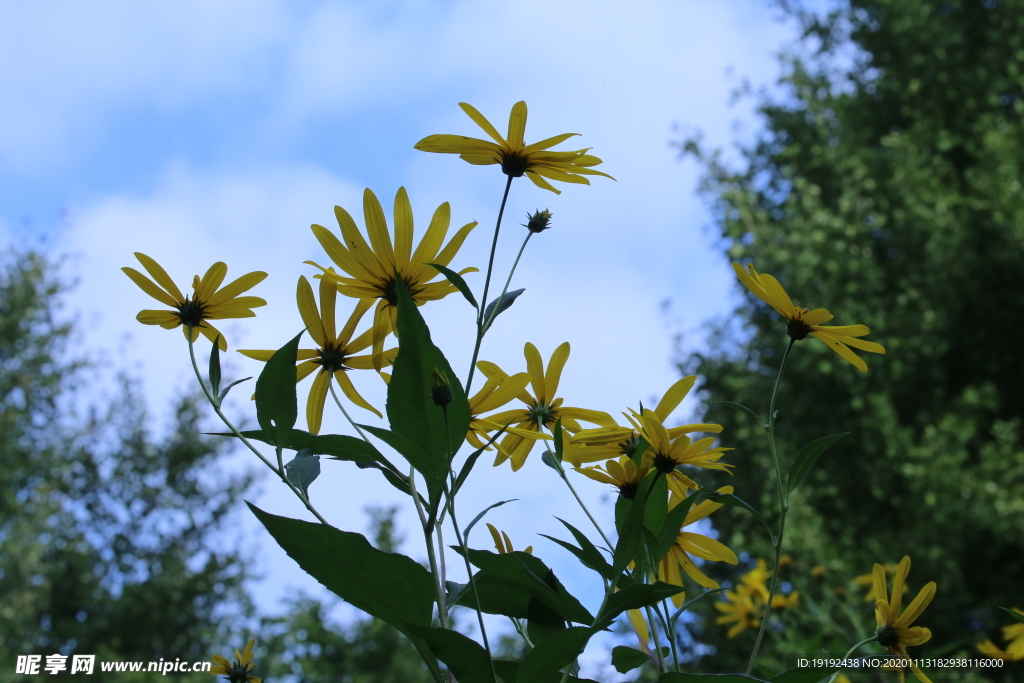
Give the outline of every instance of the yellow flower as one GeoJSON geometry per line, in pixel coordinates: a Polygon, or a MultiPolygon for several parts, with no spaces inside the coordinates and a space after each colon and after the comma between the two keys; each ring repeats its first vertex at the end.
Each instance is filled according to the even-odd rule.
{"type": "Polygon", "coordinates": [[[422,139],[414,147],[420,151],[459,154],[462,159],[474,165],[500,164],[503,172],[511,178],[525,175],[537,186],[557,193],[561,193],[544,179],[590,185],[585,175],[599,175],[611,178],[608,174],[590,168],[602,163],[601,159],[586,153],[589,149],[570,151],[550,151],[550,148],[578,134],[562,134],[526,146],[524,140],[527,112],[527,105],[523,100],[513,106],[510,116],[507,139],[501,136],[491,123],[471,105],[463,102],[459,105],[473,121],[483,129],[494,142],[455,135],[432,135],[422,139]]]}
{"type": "MultiPolygon", "coordinates": [[[[706,560],[727,562],[731,564],[738,564],[738,558],[734,552],[718,541],[701,534],[683,531],[688,526],[706,517],[723,505],[706,499],[689,510],[681,529],[673,545],[658,566],[658,579],[676,586],[683,586],[680,569],[702,586],[709,589],[719,588],[719,584],[705,575],[690,559],[690,555],[706,560]]],[[[734,489],[731,485],[717,489],[720,494],[732,493],[734,489]]],[[[683,597],[678,595],[671,598],[677,608],[682,605],[683,597]]]]}
{"type": "Polygon", "coordinates": [[[819,339],[839,355],[863,372],[867,372],[867,366],[863,359],[856,355],[849,347],[872,353],[885,354],[885,349],[879,344],[858,339],[870,333],[869,328],[863,325],[839,326],[822,326],[834,317],[824,308],[810,310],[794,306],[790,298],[779,282],[770,275],[757,273],[753,265],[733,263],[733,267],[742,283],[756,296],[773,308],[788,321],[787,330],[790,337],[795,340],[805,339],[809,334],[819,339]]]}
{"type": "Polygon", "coordinates": [[[777,595],[773,596],[772,605],[773,610],[778,609],[796,607],[799,605],[799,591],[792,591],[789,595],[785,596],[781,595],[777,595]]]}
{"type": "MultiPolygon", "coordinates": [[[[875,587],[873,574],[855,576],[851,582],[858,586],[867,586],[869,589],[864,598],[864,602],[873,602],[879,599],[885,599],[885,594],[877,594],[875,587]]],[[[885,574],[888,576],[894,575],[897,570],[897,565],[890,563],[886,563],[883,567],[885,574]]],[[[908,586],[904,583],[904,591],[908,586]]]]}
{"type": "Polygon", "coordinates": [[[759,598],[763,605],[767,601],[769,590],[766,583],[774,571],[767,570],[766,561],[762,559],[757,559],[755,567],[741,577],[741,584],[750,594],[759,598]]]}
{"type": "MultiPolygon", "coordinates": [[[[368,299],[361,299],[340,333],[336,333],[335,312],[337,291],[336,277],[329,271],[320,281],[320,311],[318,311],[311,285],[305,277],[300,277],[297,288],[297,301],[300,314],[310,336],[317,345],[318,349],[299,349],[297,355],[296,382],[300,381],[319,368],[309,393],[306,406],[306,415],[309,432],[317,435],[321,427],[326,398],[332,376],[337,381],[343,392],[353,403],[382,417],[381,413],[368,403],[356,390],[347,374],[350,369],[369,369],[374,365],[370,355],[354,356],[358,352],[367,348],[371,342],[371,331],[367,330],[356,338],[352,338],[360,319],[373,303],[368,299]]],[[[268,361],[276,351],[270,350],[239,350],[244,356],[262,361],[268,361]]],[[[382,365],[391,365],[398,349],[391,349],[383,353],[382,365]]]]}
{"type": "Polygon", "coordinates": [[[640,481],[650,472],[648,467],[638,467],[633,459],[627,456],[622,456],[617,460],[611,459],[606,462],[604,468],[598,467],[576,468],[576,471],[596,481],[615,486],[619,494],[624,498],[631,500],[635,497],[640,481]]]}
{"type": "Polygon", "coordinates": [[[747,628],[758,628],[761,622],[762,608],[754,604],[753,597],[749,591],[741,587],[736,590],[724,592],[724,601],[715,602],[715,608],[723,614],[715,619],[717,624],[732,624],[727,634],[727,638],[733,638],[747,628]]]}
{"type": "Polygon", "coordinates": [[[644,464],[666,476],[669,489],[676,495],[685,497],[686,490],[698,488],[696,483],[677,469],[681,465],[689,465],[701,468],[718,470],[728,472],[733,466],[717,462],[729,448],[713,447],[714,438],[708,437],[692,442],[688,436],[681,435],[673,439],[669,431],[665,429],[656,413],[646,410],[641,414],[636,414],[636,420],[631,417],[630,421],[649,445],[643,459],[644,464]]]}
{"type": "MultiPolygon", "coordinates": [[[[485,523],[495,543],[495,547],[499,554],[504,554],[514,552],[514,549],[508,535],[504,532],[499,532],[491,523],[485,523]]],[[[528,546],[524,552],[532,555],[533,546],[528,546]]]]}
{"type": "MultiPolygon", "coordinates": [[[[487,379],[484,385],[474,396],[469,399],[471,419],[466,439],[475,449],[484,448],[488,433],[505,428],[506,433],[514,434],[533,440],[552,439],[549,435],[509,426],[494,421],[488,417],[481,417],[481,414],[495,410],[505,405],[522,393],[530,381],[530,373],[523,372],[510,377],[506,376],[495,376],[487,379]]],[[[481,360],[476,367],[480,368],[494,365],[481,360]]]]}
{"type": "MultiPolygon", "coordinates": [[[[524,388],[517,397],[526,404],[526,408],[507,411],[489,416],[487,420],[500,424],[514,424],[517,428],[537,433],[544,429],[553,430],[557,421],[561,419],[563,429],[571,433],[581,431],[579,420],[610,427],[615,423],[607,413],[579,408],[562,406],[563,399],[555,398],[562,369],[569,356],[571,346],[566,342],[557,347],[552,355],[546,373],[540,353],[532,343],[527,342],[524,351],[534,393],[532,394],[524,388]]],[[[510,459],[514,471],[521,469],[536,440],[514,433],[505,435],[500,443],[495,464],[497,466],[510,459]]],[[[495,364],[481,361],[477,366],[486,377],[504,379],[510,377],[495,364]]]]}
{"type": "Polygon", "coordinates": [[[1007,661],[1012,661],[1016,658],[1013,653],[1009,651],[1009,647],[1005,650],[1001,649],[993,643],[989,638],[980,642],[976,646],[979,652],[988,656],[994,659],[999,659],[1007,661]]]}
{"type": "MultiPolygon", "coordinates": [[[[374,315],[372,339],[374,369],[380,370],[383,363],[383,341],[389,333],[396,330],[397,304],[397,280],[406,284],[416,305],[439,299],[458,290],[428,263],[447,266],[477,223],[468,223],[442,248],[450,224],[450,206],[445,202],[438,207],[423,238],[413,252],[414,231],[412,209],[404,186],[397,191],[394,204],[395,239],[393,244],[381,205],[373,192],[368,189],[363,192],[363,208],[369,244],[365,240],[348,212],[336,205],[335,212],[342,235],[342,241],[324,226],[312,225],[312,231],[333,262],[350,277],[338,277],[338,290],[344,295],[366,300],[379,299],[374,315]],[[440,281],[430,282],[436,277],[441,277],[440,281]]],[[[473,267],[458,271],[460,275],[479,270],[473,267]]],[[[312,261],[306,261],[326,273],[327,269],[312,261]]]]}
{"type": "Polygon", "coordinates": [[[817,565],[812,568],[810,573],[812,577],[819,578],[824,576],[826,572],[826,568],[822,565],[817,565]]]}
{"type": "Polygon", "coordinates": [[[156,283],[131,267],[122,268],[123,272],[145,292],[162,303],[177,310],[144,310],[139,312],[137,319],[140,323],[171,329],[184,325],[183,333],[194,342],[201,333],[211,341],[215,341],[220,334],[219,349],[227,350],[226,340],[207,320],[215,319],[254,317],[255,313],[250,309],[266,305],[266,301],[257,297],[244,297],[238,296],[266,278],[266,272],[250,272],[220,289],[227,272],[227,266],[222,262],[215,263],[201,279],[196,275],[193,280],[193,293],[191,297],[184,296],[163,268],[152,259],[144,254],[136,252],[135,255],[156,283]]]}
{"type": "Polygon", "coordinates": [[[261,683],[261,679],[250,673],[255,666],[252,662],[255,639],[250,639],[241,654],[237,649],[234,650],[235,662],[233,663],[218,654],[211,657],[215,665],[210,670],[211,674],[225,676],[230,683],[261,683]]]}
{"type": "MultiPolygon", "coordinates": [[[[886,572],[882,565],[876,563],[873,568],[874,594],[883,596],[876,601],[875,611],[878,628],[878,643],[894,654],[906,658],[906,646],[914,646],[923,644],[931,638],[930,630],[921,626],[910,627],[930,603],[935,595],[936,585],[934,581],[925,585],[904,612],[900,614],[905,582],[911,563],[909,556],[904,556],[897,569],[893,584],[891,598],[887,600],[886,572]]],[[[915,664],[911,664],[910,670],[923,683],[931,683],[915,664]]],[[[904,672],[899,668],[900,683],[904,682],[904,672]]]]}
{"type": "MultiPolygon", "coordinates": [[[[633,456],[640,440],[639,432],[633,425],[629,427],[622,427],[586,429],[575,434],[565,450],[565,458],[578,468],[587,463],[602,461],[622,455],[633,456]]],[[[654,412],[663,424],[687,395],[696,381],[696,376],[688,376],[677,381],[668,389],[653,411],[645,408],[644,412],[654,412]]],[[[681,435],[696,432],[720,433],[723,426],[715,424],[691,424],[668,429],[670,439],[674,439],[681,435]]],[[[640,416],[635,411],[631,411],[634,417],[640,416]]]]}
{"type": "Polygon", "coordinates": [[[636,634],[641,648],[643,652],[648,653],[652,650],[650,643],[650,636],[646,621],[641,613],[639,609],[631,609],[627,611],[628,613],[628,618],[635,634],[636,634]]]}
{"type": "MultiPolygon", "coordinates": [[[[1004,639],[1010,643],[1007,649],[1017,653],[1019,657],[1024,658],[1024,623],[1017,622],[1002,628],[1002,634],[1004,639]]],[[[1016,608],[1011,609],[1019,614],[1024,614],[1024,611],[1016,608]]]]}

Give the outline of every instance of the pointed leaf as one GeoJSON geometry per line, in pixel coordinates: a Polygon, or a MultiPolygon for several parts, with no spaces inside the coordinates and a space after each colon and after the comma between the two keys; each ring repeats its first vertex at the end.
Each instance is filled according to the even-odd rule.
{"type": "Polygon", "coordinates": [[[221,337],[219,333],[214,341],[209,361],[209,379],[211,387],[211,392],[214,397],[218,396],[220,391],[221,375],[221,371],[219,347],[221,337]]]}
{"type": "Polygon", "coordinates": [[[509,500],[500,501],[487,507],[473,518],[473,520],[466,527],[463,533],[463,539],[468,547],[469,541],[469,535],[471,530],[475,525],[478,522],[484,517],[486,513],[492,509],[503,505],[507,503],[516,501],[519,499],[507,499],[509,500]]]}
{"type": "Polygon", "coordinates": [[[657,581],[653,584],[635,583],[625,587],[611,595],[607,600],[603,610],[597,617],[599,626],[610,625],[619,614],[631,609],[637,609],[654,604],[685,591],[683,587],[657,581]]]}
{"type": "MultiPolygon", "coordinates": [[[[282,447],[296,451],[307,449],[314,455],[326,455],[334,459],[352,461],[378,461],[383,458],[377,449],[362,439],[346,435],[314,435],[302,430],[291,429],[286,436],[282,447]]],[[[272,437],[266,435],[260,430],[240,431],[245,438],[273,444],[272,437]]],[[[219,436],[235,436],[230,433],[213,433],[219,436]]]]}
{"type": "Polygon", "coordinates": [[[437,658],[449,667],[457,680],[464,683],[495,683],[489,655],[480,644],[456,631],[434,627],[430,627],[407,623],[407,628],[421,638],[437,658]]]}
{"type": "Polygon", "coordinates": [[[297,452],[294,458],[289,462],[285,464],[286,475],[289,481],[300,490],[308,499],[308,486],[320,475],[320,458],[308,449],[304,449],[297,452]]]}
{"type": "Polygon", "coordinates": [[[439,501],[448,472],[446,464],[443,460],[430,456],[423,452],[417,444],[398,433],[381,428],[365,425],[358,426],[379,438],[393,448],[407,460],[411,466],[423,475],[428,487],[428,497],[431,502],[439,501]]]}
{"type": "Polygon", "coordinates": [[[295,374],[297,348],[302,332],[273,354],[257,379],[255,394],[257,417],[263,433],[271,440],[268,442],[280,448],[286,447],[287,438],[297,419],[297,400],[295,374]]]}
{"type": "Polygon", "coordinates": [[[521,663],[518,680],[531,682],[558,681],[555,675],[562,669],[571,665],[584,650],[589,640],[598,629],[587,627],[573,627],[555,634],[540,643],[525,656],[521,663]]]}
{"type": "Polygon", "coordinates": [[[483,318],[485,322],[484,331],[488,330],[498,316],[504,311],[509,308],[518,297],[525,292],[524,288],[504,293],[500,298],[493,301],[486,307],[483,318]]]}
{"type": "Polygon", "coordinates": [[[617,646],[612,649],[611,662],[614,668],[620,673],[624,674],[639,667],[645,663],[651,661],[650,656],[643,652],[634,648],[623,646],[617,646]]]}
{"type": "Polygon", "coordinates": [[[741,404],[727,401],[714,401],[709,403],[709,405],[722,406],[730,407],[745,413],[754,418],[762,427],[765,426],[765,422],[751,409],[741,404]]]}
{"type": "Polygon", "coordinates": [[[556,517],[572,534],[577,542],[580,546],[581,555],[578,555],[582,562],[602,575],[606,579],[611,580],[613,573],[611,566],[598,548],[591,542],[587,536],[566,521],[556,517]]]}
{"type": "Polygon", "coordinates": [[[1024,614],[1008,608],[1004,607],[999,608],[1005,611],[1015,618],[1018,622],[1024,623],[1024,614]]]}
{"type": "Polygon", "coordinates": [[[442,273],[450,283],[456,287],[463,295],[466,299],[474,308],[478,308],[478,304],[475,299],[470,288],[461,276],[456,272],[444,266],[433,263],[428,263],[427,265],[434,267],[442,273]]]}
{"type": "Polygon", "coordinates": [[[234,381],[229,384],[221,391],[217,397],[218,403],[222,403],[225,398],[230,390],[235,386],[243,382],[250,380],[252,376],[234,381]]]}
{"type": "Polygon", "coordinates": [[[802,448],[798,454],[788,475],[787,488],[787,493],[791,493],[803,480],[816,460],[823,452],[848,434],[850,432],[844,432],[812,441],[802,448]]]}

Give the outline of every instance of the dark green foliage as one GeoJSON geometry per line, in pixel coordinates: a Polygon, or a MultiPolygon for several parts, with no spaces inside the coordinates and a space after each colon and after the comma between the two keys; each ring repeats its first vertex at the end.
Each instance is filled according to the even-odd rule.
{"type": "MultiPolygon", "coordinates": [[[[874,562],[897,562],[905,554],[912,556],[911,593],[931,579],[939,583],[936,599],[920,621],[935,635],[916,652],[965,651],[1006,621],[996,607],[1019,602],[1024,563],[1024,457],[1020,434],[1024,403],[1024,360],[1015,326],[1024,307],[1020,275],[1024,261],[1024,195],[1021,191],[1024,125],[1024,1],[854,0],[828,16],[815,16],[793,3],[781,3],[805,28],[800,54],[785,57],[785,98],[760,103],[765,132],[732,170],[693,140],[685,144],[705,168],[704,194],[712,203],[728,260],[753,262],[760,272],[774,274],[799,306],[828,308],[836,317],[832,324],[866,324],[888,355],[864,354],[870,371],[863,375],[813,338],[795,344],[780,391],[777,429],[784,472],[803,443],[837,432],[852,432],[817,461],[793,497],[786,546],[810,565],[823,562],[835,584],[869,572],[874,562]]],[[[686,358],[683,367],[704,377],[708,399],[736,401],[763,413],[786,341],[785,324],[767,307],[748,295],[746,305],[718,326],[710,351],[686,358]]],[[[734,448],[736,493],[775,520],[778,506],[763,430],[724,408],[710,407],[706,418],[726,424],[723,441],[734,448]]],[[[770,557],[752,518],[734,517],[719,527],[730,547],[770,557]]]]}
{"type": "MultiPolygon", "coordinates": [[[[63,288],[56,276],[56,266],[38,253],[10,251],[0,259],[0,670],[13,673],[16,654],[95,653],[99,660],[205,660],[245,637],[238,615],[250,609],[241,583],[247,577],[245,561],[230,544],[217,547],[214,535],[250,483],[247,477],[227,478],[215,469],[222,452],[215,442],[198,436],[200,418],[196,402],[189,397],[178,401],[170,433],[158,442],[147,432],[147,418],[137,386],[121,376],[114,396],[105,396],[97,386],[91,364],[71,356],[75,327],[61,319],[58,302],[63,288]]],[[[179,676],[183,681],[208,680],[210,675],[179,676]]]]}

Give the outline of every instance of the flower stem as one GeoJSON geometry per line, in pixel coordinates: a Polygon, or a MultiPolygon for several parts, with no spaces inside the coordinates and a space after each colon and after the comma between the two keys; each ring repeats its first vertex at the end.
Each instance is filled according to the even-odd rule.
{"type": "MultiPolygon", "coordinates": [[[[219,403],[212,394],[202,377],[196,361],[190,326],[189,331],[189,350],[192,367],[203,391],[218,416],[234,435],[286,484],[293,493],[302,501],[305,506],[322,524],[329,525],[325,518],[315,509],[307,497],[287,479],[283,466],[277,466],[270,461],[245,437],[238,430],[222,411],[219,403]]],[[[278,455],[279,465],[281,454],[279,448],[278,455]]]]}
{"type": "Polygon", "coordinates": [[[599,533],[602,538],[610,550],[614,550],[615,546],[611,542],[585,504],[569,480],[563,467],[559,464],[558,470],[559,474],[574,496],[578,503],[599,533]]]}
{"type": "Polygon", "coordinates": [[[408,478],[410,489],[416,510],[420,520],[424,538],[427,547],[428,557],[432,578],[434,582],[439,620],[443,629],[448,629],[448,620],[445,587],[441,584],[439,571],[433,541],[433,534],[416,490],[415,479],[416,469],[411,467],[408,478]]]}
{"type": "Polygon", "coordinates": [[[788,494],[785,490],[774,435],[774,430],[776,419],[775,404],[782,376],[795,340],[791,338],[780,364],[770,401],[768,420],[765,428],[768,434],[771,457],[776,476],[781,511],[778,531],[774,542],[775,558],[770,587],[765,610],[745,674],[750,676],[771,614],[772,602],[779,583],[779,562],[781,557],[786,518],[788,513],[789,505],[788,494]]]}
{"type": "MultiPolygon", "coordinates": [[[[842,659],[845,660],[849,658],[851,654],[864,645],[868,643],[877,641],[879,636],[877,634],[867,638],[859,642],[849,649],[842,659]]],[[[830,676],[828,683],[833,683],[839,672],[837,671],[830,676]]]]}
{"type": "Polygon", "coordinates": [[[465,392],[468,396],[474,373],[484,332],[484,313],[486,309],[489,285],[493,270],[494,260],[503,213],[511,187],[513,176],[508,176],[501,203],[494,232],[482,298],[477,318],[477,331],[474,349],[468,376],[465,386],[465,392]]]}

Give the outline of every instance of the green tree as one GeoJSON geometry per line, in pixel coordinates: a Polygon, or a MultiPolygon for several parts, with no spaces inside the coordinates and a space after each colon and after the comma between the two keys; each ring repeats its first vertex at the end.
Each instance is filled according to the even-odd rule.
{"type": "MultiPolygon", "coordinates": [[[[797,342],[782,385],[778,429],[784,464],[811,439],[847,430],[853,433],[822,457],[794,499],[787,532],[788,548],[808,566],[823,563],[838,583],[869,572],[874,562],[897,562],[905,553],[913,557],[910,584],[914,591],[931,579],[938,582],[938,595],[920,622],[933,630],[933,639],[917,652],[972,651],[975,643],[1010,621],[996,606],[1020,605],[1020,579],[1024,572],[1024,455],[1020,422],[1024,411],[1024,359],[1014,325],[1024,305],[1020,276],[1024,255],[1024,195],[1022,191],[1024,88],[1024,3],[1019,0],[853,0],[819,15],[792,1],[780,4],[803,28],[803,40],[784,58],[783,97],[761,96],[759,111],[765,130],[755,143],[741,149],[742,163],[733,168],[694,138],[683,145],[704,167],[703,195],[710,201],[728,261],[752,261],[759,271],[775,275],[800,306],[829,308],[838,324],[867,324],[888,355],[866,355],[870,371],[863,375],[815,340],[797,342]]],[[[710,349],[683,359],[682,369],[702,375],[707,399],[737,401],[764,411],[787,339],[778,315],[747,293],[745,304],[715,326],[710,349]]],[[[779,509],[763,432],[743,415],[712,406],[707,416],[728,426],[722,438],[734,451],[736,493],[770,515],[779,509]]],[[[715,523],[732,546],[769,558],[768,545],[754,523],[737,512],[715,523]]],[[[741,646],[725,647],[738,658],[741,646]]]]}
{"type": "MultiPolygon", "coordinates": [[[[204,660],[244,637],[244,618],[251,610],[242,582],[248,577],[246,559],[217,536],[249,484],[249,478],[224,476],[218,469],[227,444],[200,437],[200,413],[192,397],[178,401],[170,434],[158,442],[151,437],[137,385],[121,376],[116,394],[105,399],[93,390],[96,366],[75,356],[75,325],[60,318],[60,296],[63,290],[56,265],[39,253],[10,251],[0,259],[0,670],[13,673],[17,654],[97,654],[97,660],[204,660]]],[[[209,674],[178,676],[183,681],[209,681],[209,674]]],[[[153,673],[134,680],[155,681],[153,673]]]]}

